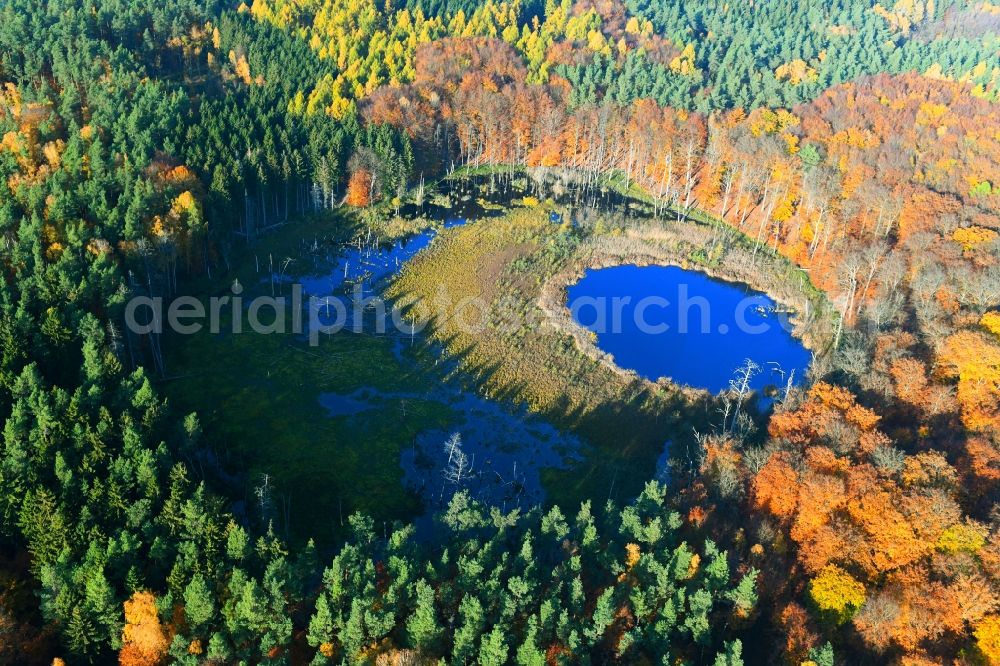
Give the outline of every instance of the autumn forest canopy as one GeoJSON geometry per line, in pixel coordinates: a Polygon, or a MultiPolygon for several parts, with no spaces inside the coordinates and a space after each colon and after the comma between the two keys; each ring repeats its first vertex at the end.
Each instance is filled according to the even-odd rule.
{"type": "Polygon", "coordinates": [[[0,14],[0,664],[683,664],[687,665],[1000,664],[1000,5],[983,0],[504,0],[84,0],[6,0],[0,14]],[[808,376],[756,396],[734,387],[717,395],[625,373],[558,315],[567,282],[595,265],[671,264],[760,289],[795,311],[797,335],[813,354],[808,376]],[[289,282],[336,274],[337,258],[353,251],[364,261],[387,251],[399,272],[368,285],[398,302],[431,301],[439,287],[552,320],[538,329],[490,327],[466,336],[445,316],[404,340],[338,333],[315,348],[295,336],[182,335],[128,325],[133,300],[285,293],[289,282]],[[580,448],[563,468],[535,470],[540,501],[490,501],[462,484],[465,455],[451,439],[440,494],[405,488],[401,460],[431,468],[416,446],[427,433],[453,430],[458,399],[437,396],[439,385],[500,407],[515,422],[541,419],[580,448]],[[413,258],[395,255],[413,235],[433,240],[413,258]],[[327,417],[315,397],[351,394],[327,417]],[[357,397],[373,386],[384,397],[369,405],[357,397]]]}

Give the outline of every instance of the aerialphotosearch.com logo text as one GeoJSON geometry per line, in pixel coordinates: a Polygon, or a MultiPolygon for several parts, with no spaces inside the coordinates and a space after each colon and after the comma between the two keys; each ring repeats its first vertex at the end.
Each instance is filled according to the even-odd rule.
{"type": "MultiPolygon", "coordinates": [[[[251,333],[263,335],[281,334],[306,335],[310,346],[318,346],[322,337],[342,332],[387,334],[390,330],[409,337],[422,331],[433,321],[447,321],[461,332],[476,335],[488,328],[507,333],[539,326],[543,317],[537,308],[524,308],[504,297],[492,304],[479,297],[452,298],[442,286],[430,302],[405,300],[389,303],[377,295],[365,295],[363,285],[357,284],[350,295],[306,296],[302,284],[290,284],[290,295],[245,297],[242,285],[234,281],[229,294],[202,299],[185,295],[165,301],[164,297],[136,296],[127,301],[124,324],[136,335],[160,334],[167,330],[180,335],[194,335],[206,329],[215,335],[224,331],[234,334],[251,333]]],[[[741,333],[766,334],[775,323],[788,329],[787,318],[773,315],[772,303],[763,296],[749,296],[739,301],[733,312],[713,320],[712,304],[707,298],[689,295],[687,284],[681,283],[673,301],[663,296],[646,296],[637,300],[629,296],[582,296],[567,304],[573,319],[597,335],[633,331],[654,336],[673,331],[684,334],[728,334],[734,325],[741,333]]]]}

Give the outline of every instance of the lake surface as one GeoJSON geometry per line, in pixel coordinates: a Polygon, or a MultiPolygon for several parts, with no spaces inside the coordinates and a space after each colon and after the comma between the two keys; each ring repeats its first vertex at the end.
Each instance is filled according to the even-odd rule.
{"type": "Polygon", "coordinates": [[[702,273],[676,267],[623,265],[609,268],[588,270],[581,280],[567,289],[568,303],[575,321],[596,334],[597,347],[614,357],[616,364],[654,382],[664,376],[678,383],[717,393],[727,388],[736,370],[749,358],[761,367],[751,381],[751,386],[759,391],[769,385],[784,387],[791,375],[795,384],[804,377],[812,355],[791,332],[788,315],[780,311],[772,299],[747,287],[716,280],[702,273]]]}

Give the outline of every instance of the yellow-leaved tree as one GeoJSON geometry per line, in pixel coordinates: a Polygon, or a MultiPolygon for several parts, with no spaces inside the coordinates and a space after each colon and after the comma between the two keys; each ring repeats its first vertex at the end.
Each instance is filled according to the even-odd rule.
{"type": "Polygon", "coordinates": [[[848,621],[865,602],[866,594],[864,585],[858,581],[847,572],[836,565],[830,564],[822,569],[809,585],[809,595],[818,610],[832,618],[838,624],[848,621]]]}
{"type": "Polygon", "coordinates": [[[957,395],[962,411],[962,421],[969,430],[975,432],[996,432],[1000,427],[1000,345],[995,337],[978,331],[962,330],[948,337],[938,352],[938,369],[943,376],[958,380],[957,395]]]}
{"type": "Polygon", "coordinates": [[[1000,664],[1000,616],[996,615],[988,615],[981,620],[974,632],[976,640],[976,645],[981,655],[988,664],[1000,664]]]}

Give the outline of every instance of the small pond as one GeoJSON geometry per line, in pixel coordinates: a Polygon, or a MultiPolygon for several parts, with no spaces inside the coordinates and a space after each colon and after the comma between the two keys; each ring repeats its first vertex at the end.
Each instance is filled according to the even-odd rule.
{"type": "Polygon", "coordinates": [[[717,393],[727,388],[737,369],[749,358],[761,367],[749,383],[753,389],[761,390],[770,385],[784,387],[791,377],[794,384],[803,379],[811,358],[810,352],[792,335],[787,313],[766,295],[743,286],[714,279],[702,273],[676,267],[623,265],[614,267],[588,270],[582,278],[567,289],[567,302],[575,321],[595,334],[598,348],[612,356],[619,367],[632,370],[652,382],[665,377],[677,383],[717,393]]]}

